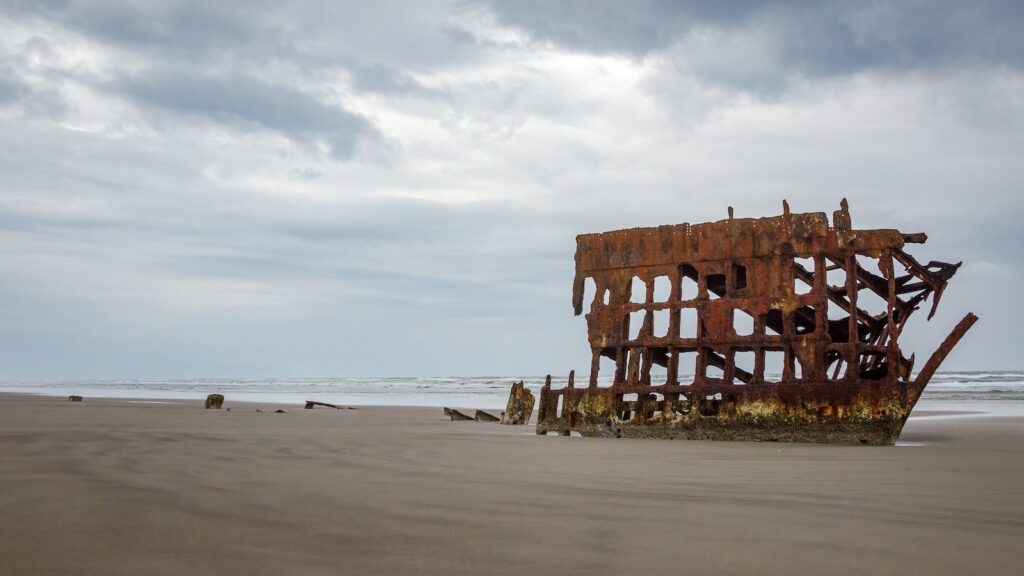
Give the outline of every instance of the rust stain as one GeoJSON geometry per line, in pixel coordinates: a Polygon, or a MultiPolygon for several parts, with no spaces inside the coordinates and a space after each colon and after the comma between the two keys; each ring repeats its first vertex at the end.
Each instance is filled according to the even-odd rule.
{"type": "Polygon", "coordinates": [[[914,356],[905,357],[897,341],[910,316],[931,297],[930,320],[947,283],[961,265],[934,261],[922,264],[903,250],[907,244],[926,242],[927,235],[889,229],[855,230],[845,198],[830,222],[825,213],[791,213],[786,202],[781,216],[754,219],[733,217],[715,222],[641,228],[578,236],[572,301],[576,315],[585,313],[592,356],[589,385],[577,388],[571,375],[567,388],[552,389],[549,378],[540,394],[537,432],[595,436],[864,443],[879,445],[893,444],[933,373],[978,317],[968,312],[913,380],[914,356]],[[611,386],[598,385],[602,368],[610,374],[611,386]]]}
{"type": "Polygon", "coordinates": [[[524,425],[529,423],[535,404],[535,399],[531,391],[525,387],[524,382],[512,383],[509,397],[505,411],[503,411],[500,420],[500,424],[511,425],[524,425]]]}

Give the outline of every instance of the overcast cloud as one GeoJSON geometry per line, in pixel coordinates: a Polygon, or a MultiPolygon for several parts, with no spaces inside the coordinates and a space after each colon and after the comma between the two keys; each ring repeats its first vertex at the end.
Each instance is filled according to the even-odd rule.
{"type": "Polygon", "coordinates": [[[731,205],[739,216],[775,215],[786,197],[795,211],[832,211],[847,197],[855,225],[929,232],[918,259],[965,260],[933,321],[908,328],[903,348],[925,358],[962,314],[973,309],[982,319],[945,367],[963,369],[1021,369],[1016,336],[1024,320],[1016,288],[1024,283],[1020,194],[1024,176],[1024,11],[1020,2],[431,2],[323,2],[6,2],[0,13],[0,378],[204,377],[563,374],[590,366],[583,318],[571,315],[574,235],[616,228],[721,219],[731,205]]]}

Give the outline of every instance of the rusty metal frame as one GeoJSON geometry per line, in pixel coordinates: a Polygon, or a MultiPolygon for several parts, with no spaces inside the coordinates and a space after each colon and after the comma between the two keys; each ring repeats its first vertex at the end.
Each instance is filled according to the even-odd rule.
{"type": "Polygon", "coordinates": [[[556,390],[546,383],[540,395],[537,432],[595,436],[736,439],[893,444],[934,370],[977,318],[969,313],[913,381],[914,356],[904,357],[897,340],[918,305],[932,298],[931,317],[947,282],[961,265],[933,261],[924,266],[904,251],[905,244],[926,242],[924,233],[905,234],[895,230],[854,230],[845,198],[829,223],[825,213],[792,214],[784,201],[781,216],[755,219],[732,217],[716,222],[631,229],[578,236],[572,303],[576,314],[586,313],[592,357],[588,387],[577,388],[572,374],[567,388],[556,390]],[[614,361],[612,386],[599,386],[602,357],[614,361]],[[737,333],[734,318],[739,312],[753,317],[751,334],[737,333]],[[766,356],[775,353],[783,356],[781,375],[766,371],[766,356]],[[754,353],[751,367],[737,366],[737,354],[754,353]],[[681,288],[688,279],[696,283],[696,295],[685,298],[681,288]],[[829,272],[842,270],[843,283],[829,284],[829,272]],[[692,327],[681,318],[688,309],[697,312],[692,327]],[[696,353],[692,366],[680,365],[680,356],[696,353]],[[655,299],[657,281],[669,287],[667,294],[655,299]],[[643,297],[632,298],[632,283],[642,284],[643,297]],[[655,333],[655,315],[661,315],[664,332],[655,333]],[[585,285],[590,283],[595,297],[584,302],[585,285]],[[664,376],[651,378],[655,365],[664,368],[664,376]],[[896,274],[894,263],[902,265],[905,273],[896,274]],[[872,311],[871,297],[882,304],[872,311]]]}

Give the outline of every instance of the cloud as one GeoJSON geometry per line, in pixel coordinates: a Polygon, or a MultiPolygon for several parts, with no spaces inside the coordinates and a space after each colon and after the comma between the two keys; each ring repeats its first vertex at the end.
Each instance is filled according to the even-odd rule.
{"type": "Polygon", "coordinates": [[[25,93],[25,89],[21,83],[15,78],[9,69],[0,67],[0,105],[7,104],[19,99],[25,93]]]}
{"type": "Polygon", "coordinates": [[[353,88],[358,91],[381,93],[389,95],[410,95],[430,98],[440,96],[439,92],[424,85],[410,74],[380,64],[362,65],[352,65],[350,71],[353,81],[353,88]]]}
{"type": "Polygon", "coordinates": [[[566,2],[488,2],[503,23],[522,29],[532,37],[576,50],[623,53],[640,57],[677,47],[673,55],[710,79],[731,80],[747,88],[759,88],[794,75],[830,77],[872,70],[898,71],[999,65],[1020,69],[1024,64],[1024,38],[1018,33],[1024,22],[1024,10],[1017,1],[994,1],[965,4],[960,2],[875,2],[851,4],[843,2],[665,2],[654,0],[628,3],[582,0],[566,2]],[[751,63],[772,62],[758,73],[738,76],[737,71],[752,71],[751,63]]]}
{"type": "Polygon", "coordinates": [[[855,225],[929,232],[929,243],[914,248],[922,260],[966,260],[932,324],[906,332],[904,348],[924,355],[968,308],[982,316],[968,353],[951,357],[951,367],[1013,367],[1012,337],[1024,316],[1000,302],[1022,278],[1019,226],[1024,85],[1013,5],[954,5],[951,15],[916,4],[649,3],[435,3],[410,5],[322,3],[236,5],[186,2],[159,5],[88,2],[6,4],[0,11],[0,165],[0,303],[0,362],[9,377],[215,376],[564,373],[590,365],[583,322],[569,311],[575,234],[611,229],[721,219],[731,205],[739,216],[777,215],[786,197],[795,211],[832,211],[847,196],[855,225]]]}
{"type": "Polygon", "coordinates": [[[374,131],[368,120],[337,105],[327,105],[297,90],[243,76],[199,75],[180,70],[159,70],[123,80],[116,86],[120,94],[145,104],[149,104],[171,112],[203,116],[215,121],[245,129],[252,126],[276,131],[298,142],[310,145],[322,142],[328,147],[335,158],[346,159],[353,156],[359,138],[373,135],[374,131]]]}

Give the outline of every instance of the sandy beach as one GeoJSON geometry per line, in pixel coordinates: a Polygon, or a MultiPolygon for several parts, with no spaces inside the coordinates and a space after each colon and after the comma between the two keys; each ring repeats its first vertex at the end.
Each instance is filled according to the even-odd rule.
{"type": "Polygon", "coordinates": [[[449,421],[435,408],[303,409],[228,402],[229,410],[203,410],[200,402],[147,403],[86,398],[81,404],[53,398],[0,394],[0,574],[12,574],[751,574],[1012,574],[1024,567],[1024,489],[1024,418],[915,412],[898,447],[831,446],[732,442],[614,440],[536,436],[532,427],[449,421]]]}

